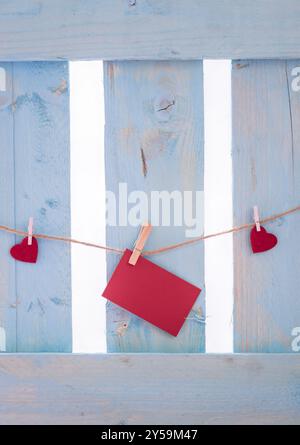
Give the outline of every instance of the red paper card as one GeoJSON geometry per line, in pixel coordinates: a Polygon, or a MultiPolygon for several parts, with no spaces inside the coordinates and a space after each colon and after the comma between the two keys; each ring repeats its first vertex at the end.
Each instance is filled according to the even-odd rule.
{"type": "Polygon", "coordinates": [[[134,267],[128,263],[132,252],[127,249],[123,255],[102,295],[112,302],[176,337],[196,300],[201,290],[195,286],[162,268],[141,256],[134,267]]]}

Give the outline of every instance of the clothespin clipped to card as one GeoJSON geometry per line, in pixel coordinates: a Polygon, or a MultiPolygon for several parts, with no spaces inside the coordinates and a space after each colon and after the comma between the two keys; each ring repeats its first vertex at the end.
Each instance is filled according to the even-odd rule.
{"type": "Polygon", "coordinates": [[[33,217],[31,217],[29,218],[28,229],[28,245],[32,245],[33,228],[33,217]]]}
{"type": "Polygon", "coordinates": [[[256,227],[256,229],[259,233],[261,230],[260,222],[259,218],[259,215],[258,206],[254,206],[253,208],[253,212],[254,220],[256,227]]]}
{"type": "Polygon", "coordinates": [[[144,222],[142,226],[137,239],[135,243],[133,251],[129,259],[129,264],[134,265],[136,265],[137,262],[139,257],[140,256],[153,227],[148,222],[144,222]]]}

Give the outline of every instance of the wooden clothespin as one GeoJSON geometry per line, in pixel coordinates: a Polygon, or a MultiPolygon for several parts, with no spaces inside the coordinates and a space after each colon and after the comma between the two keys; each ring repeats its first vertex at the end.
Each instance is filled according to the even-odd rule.
{"type": "Polygon", "coordinates": [[[29,218],[28,229],[28,245],[32,245],[33,228],[33,217],[31,217],[29,218]]]}
{"type": "Polygon", "coordinates": [[[254,220],[256,227],[256,229],[259,233],[261,230],[259,216],[258,206],[254,206],[253,208],[253,212],[254,220]]]}
{"type": "Polygon", "coordinates": [[[135,243],[134,248],[129,260],[129,264],[134,265],[137,263],[138,259],[141,254],[147,240],[151,232],[152,228],[152,227],[148,222],[144,223],[143,224],[139,233],[139,235],[135,243]]]}

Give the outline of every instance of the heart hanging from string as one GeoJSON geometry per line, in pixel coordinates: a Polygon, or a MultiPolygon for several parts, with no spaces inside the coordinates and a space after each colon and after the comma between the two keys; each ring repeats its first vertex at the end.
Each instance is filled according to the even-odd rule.
{"type": "Polygon", "coordinates": [[[10,253],[13,258],[19,261],[30,263],[36,263],[38,255],[38,244],[37,239],[33,237],[33,219],[32,215],[29,219],[28,228],[28,237],[24,238],[21,243],[17,244],[11,248],[10,253]]]}
{"type": "Polygon", "coordinates": [[[29,263],[35,263],[37,262],[38,252],[38,243],[36,238],[32,237],[32,243],[30,246],[29,241],[29,237],[25,237],[21,242],[21,243],[15,245],[11,248],[10,253],[13,258],[18,261],[29,263]]]}
{"type": "Polygon", "coordinates": [[[253,208],[253,217],[255,224],[250,233],[250,240],[253,253],[261,253],[270,250],[276,246],[278,241],[276,236],[266,231],[266,229],[260,224],[260,220],[258,207],[256,204],[253,208]]]}
{"type": "Polygon", "coordinates": [[[270,250],[276,246],[278,242],[278,240],[276,236],[266,231],[264,227],[260,225],[260,231],[259,229],[258,231],[256,226],[253,227],[250,233],[250,237],[251,245],[253,253],[261,253],[270,250]]]}

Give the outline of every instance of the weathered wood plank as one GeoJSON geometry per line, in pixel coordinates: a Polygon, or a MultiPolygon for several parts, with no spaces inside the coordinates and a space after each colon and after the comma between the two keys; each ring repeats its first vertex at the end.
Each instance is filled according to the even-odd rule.
{"type": "MultiPolygon", "coordinates": [[[[0,220],[2,224],[8,225],[13,227],[15,223],[14,190],[14,164],[15,160],[14,147],[14,131],[13,114],[11,109],[11,105],[13,101],[13,64],[7,63],[1,63],[0,67],[2,71],[2,87],[0,91],[0,144],[1,149],[0,160],[0,220]]],[[[12,352],[16,351],[16,312],[15,308],[16,300],[15,271],[15,263],[11,261],[8,253],[11,246],[15,241],[15,237],[1,232],[0,266],[0,353],[5,351],[12,352]]]]}
{"type": "MultiPolygon", "coordinates": [[[[12,87],[12,94],[1,109],[1,124],[9,123],[2,131],[4,135],[2,153],[6,162],[2,164],[1,157],[1,169],[7,169],[1,181],[0,196],[5,198],[1,206],[2,222],[26,230],[29,216],[34,216],[34,230],[50,234],[70,234],[69,137],[69,118],[68,67],[66,62],[14,63],[8,73],[12,87]]],[[[41,352],[39,351],[71,352],[71,290],[70,267],[70,247],[64,244],[39,240],[39,257],[36,265],[15,262],[9,255],[9,247],[15,243],[15,238],[1,233],[5,243],[1,250],[1,304],[4,317],[0,324],[5,329],[7,342],[6,351],[41,352]]]]}
{"type": "MultiPolygon", "coordinates": [[[[300,190],[300,129],[298,124],[300,117],[300,94],[291,88],[292,79],[291,74],[293,68],[300,65],[300,61],[249,61],[244,63],[234,62],[232,78],[233,100],[233,168],[234,226],[252,220],[252,206],[258,203],[261,217],[274,214],[299,204],[300,190]]],[[[279,237],[279,245],[271,251],[261,254],[251,254],[248,231],[234,235],[235,313],[234,317],[235,341],[235,352],[292,352],[292,329],[300,325],[300,301],[299,297],[300,279],[299,231],[300,213],[285,217],[265,227],[279,237]]]]}
{"type": "Polygon", "coordinates": [[[300,355],[285,354],[215,355],[204,354],[168,355],[137,354],[89,355],[42,354],[16,355],[0,355],[0,424],[93,424],[104,425],[169,424],[173,425],[188,424],[300,424],[300,398],[299,394],[300,364],[300,355]]]}
{"type": "MultiPolygon", "coordinates": [[[[145,192],[148,199],[149,220],[154,224],[154,213],[150,195],[152,191],[183,191],[203,191],[203,113],[202,62],[198,61],[185,62],[106,62],[104,68],[106,116],[106,189],[115,193],[118,204],[120,197],[119,184],[123,183],[127,188],[128,195],[134,191],[145,192]]],[[[165,254],[152,257],[153,261],[203,289],[194,307],[194,311],[186,322],[177,338],[169,335],[110,303],[107,307],[107,335],[109,352],[204,352],[204,325],[200,317],[204,315],[204,244],[200,244],[165,254]]],[[[155,227],[147,244],[147,249],[155,248],[181,240],[185,237],[186,225],[175,226],[171,209],[171,227],[155,227]]],[[[107,243],[113,246],[132,247],[139,229],[119,220],[116,227],[108,226],[107,233],[107,243]]],[[[108,254],[108,276],[110,276],[119,260],[119,256],[108,254]]],[[[203,208],[197,222],[203,220],[203,208]]],[[[129,211],[133,207],[133,202],[127,206],[129,211]]],[[[140,198],[135,196],[137,205],[140,198]]]]}
{"type": "Polygon", "coordinates": [[[87,2],[83,0],[64,0],[63,5],[60,0],[43,1],[31,0],[12,0],[0,4],[0,22],[1,36],[0,59],[8,61],[22,60],[101,59],[109,60],[148,59],[153,60],[215,58],[294,58],[299,56],[300,22],[300,5],[298,0],[143,0],[91,0],[87,2]]]}

